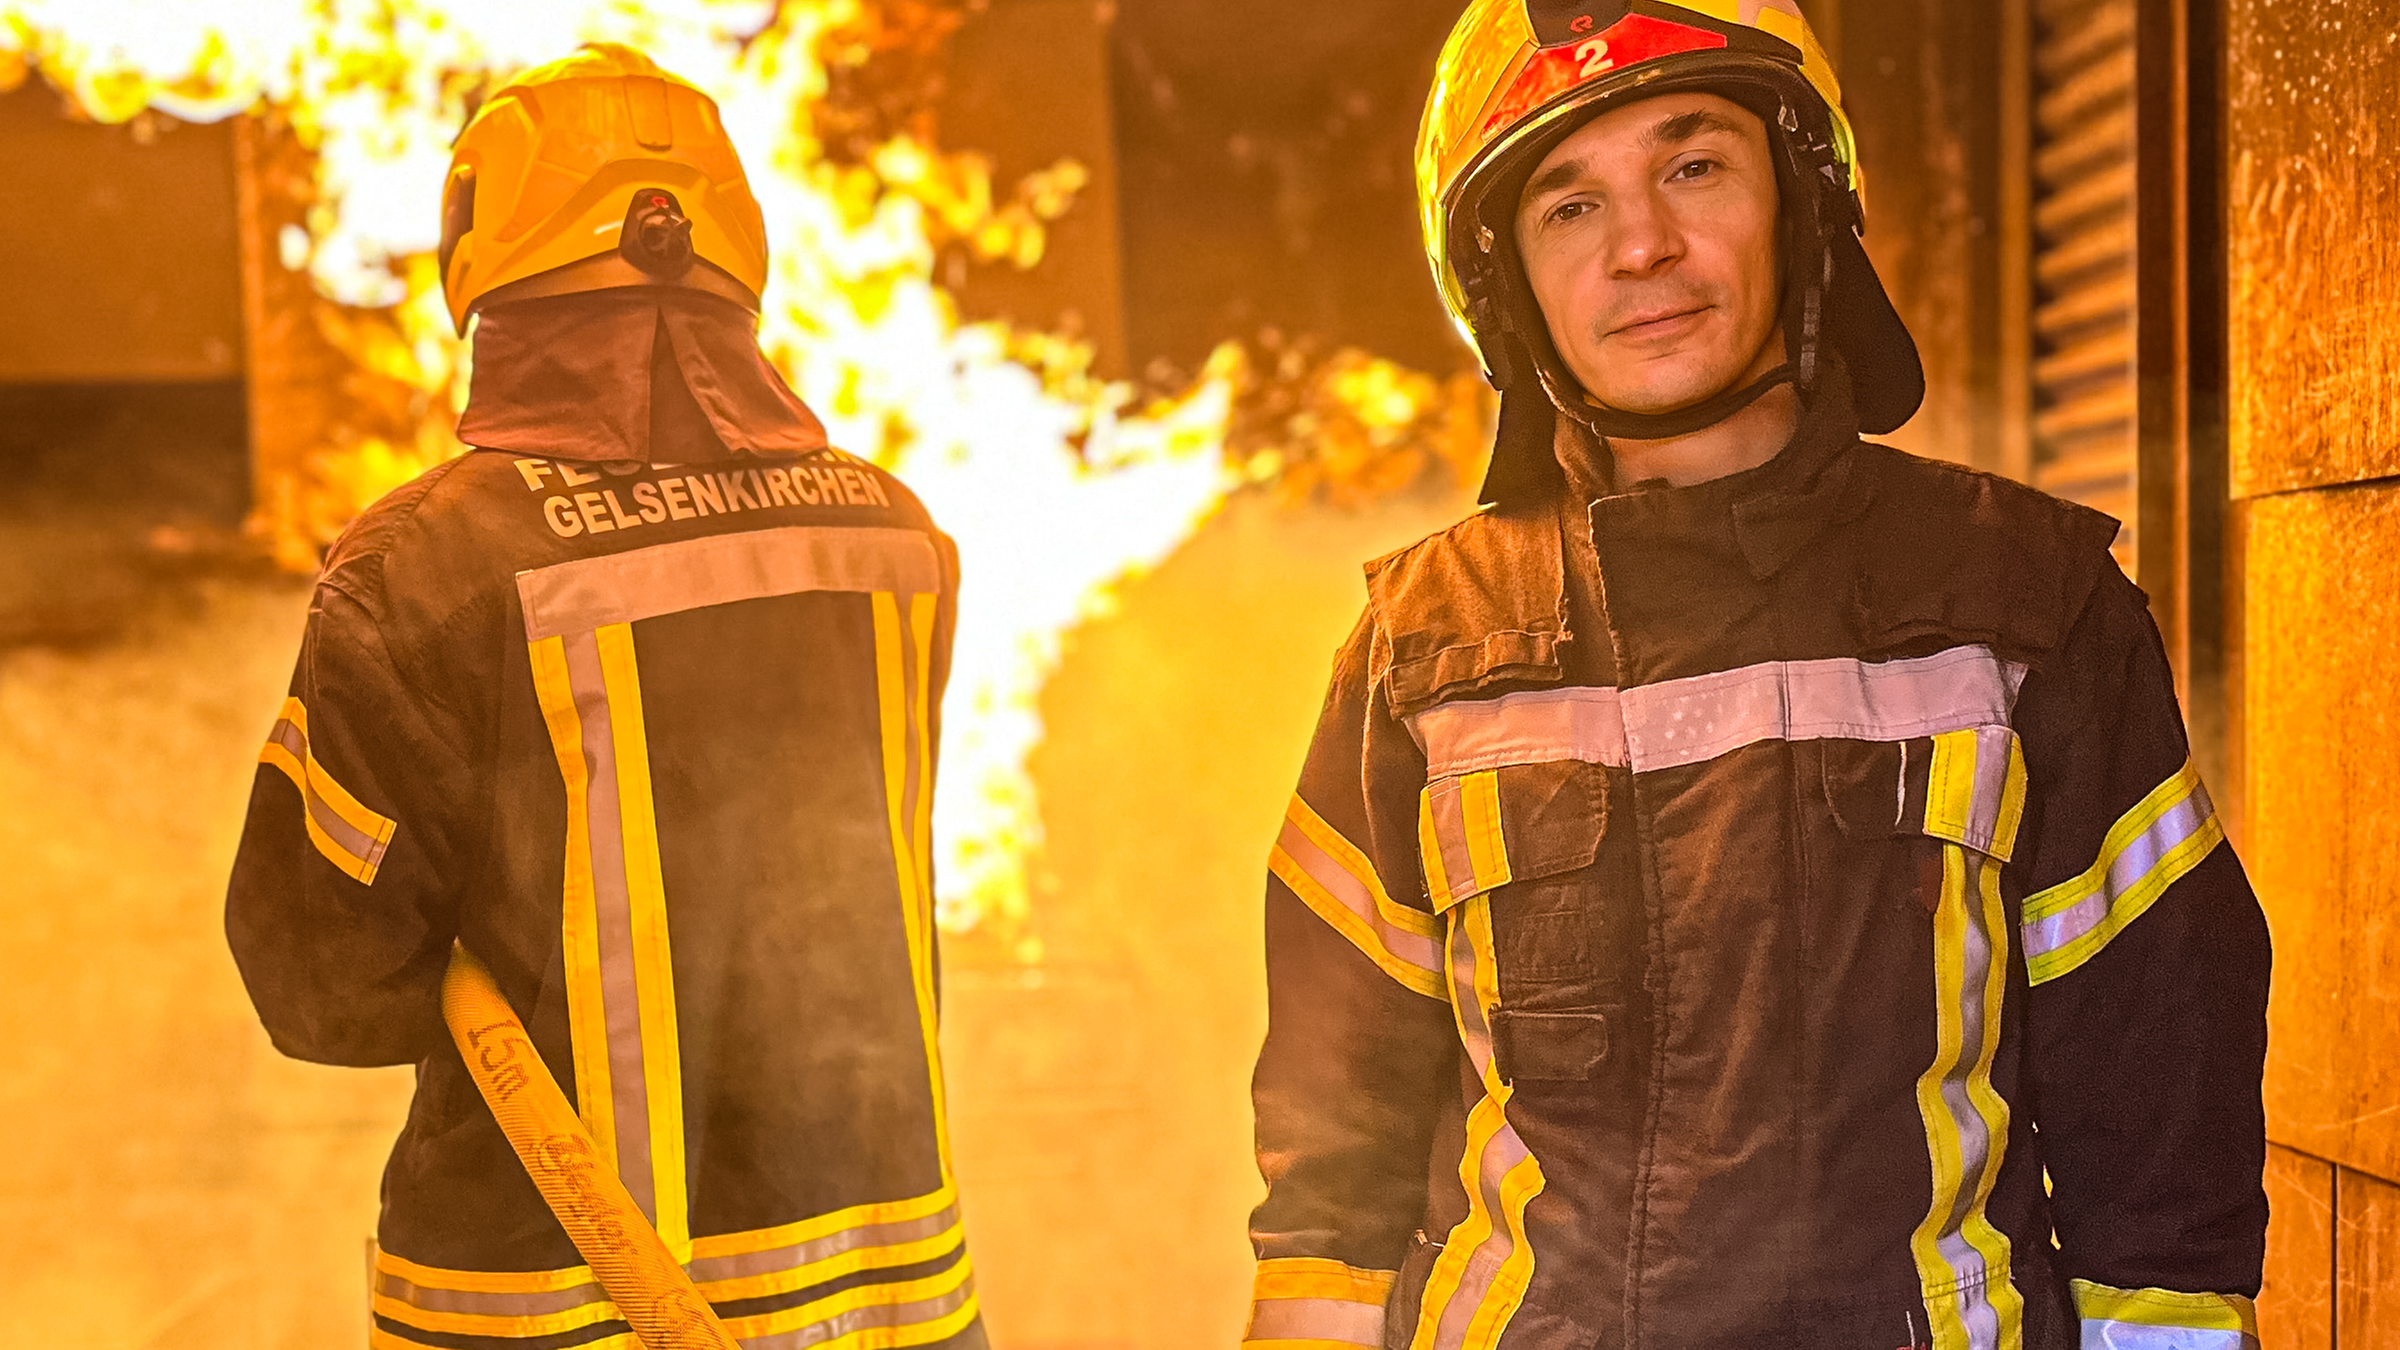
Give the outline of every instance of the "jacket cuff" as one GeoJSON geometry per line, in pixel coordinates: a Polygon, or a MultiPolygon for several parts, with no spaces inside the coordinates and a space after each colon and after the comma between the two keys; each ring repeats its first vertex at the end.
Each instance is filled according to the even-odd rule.
{"type": "Polygon", "coordinates": [[[2239,1295],[2176,1292],[2153,1288],[2123,1290],[2076,1278],[2069,1283],[2081,1327],[2080,1350],[2260,1350],[2253,1300],[2239,1295]]]}
{"type": "Polygon", "coordinates": [[[1356,1347],[1379,1348],[1383,1343],[1384,1309],[1398,1272],[1361,1270],[1327,1258],[1273,1258],[1257,1263],[1252,1311],[1243,1342],[1245,1350],[1352,1350],[1356,1347]]]}

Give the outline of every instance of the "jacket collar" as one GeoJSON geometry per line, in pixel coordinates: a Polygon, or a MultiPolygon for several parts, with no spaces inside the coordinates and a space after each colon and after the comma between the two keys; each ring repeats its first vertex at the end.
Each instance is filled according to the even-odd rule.
{"type": "Polygon", "coordinates": [[[1589,504],[1594,538],[1604,546],[1609,539],[1737,551],[1754,579],[1771,578],[1830,525],[1854,518],[1870,504],[1876,487],[1872,476],[1854,471],[1858,430],[1846,370],[1829,354],[1823,376],[1806,402],[1792,441],[1769,462],[1726,477],[1682,488],[1656,487],[1604,496],[1589,504]]]}

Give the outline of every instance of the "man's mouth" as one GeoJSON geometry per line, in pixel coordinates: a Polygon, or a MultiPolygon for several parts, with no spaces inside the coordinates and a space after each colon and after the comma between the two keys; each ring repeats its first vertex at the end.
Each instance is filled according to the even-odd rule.
{"type": "Polygon", "coordinates": [[[1638,340],[1672,335],[1689,322],[1705,312],[1707,306],[1656,310],[1637,313],[1627,322],[1608,331],[1607,337],[1628,338],[1638,340]]]}

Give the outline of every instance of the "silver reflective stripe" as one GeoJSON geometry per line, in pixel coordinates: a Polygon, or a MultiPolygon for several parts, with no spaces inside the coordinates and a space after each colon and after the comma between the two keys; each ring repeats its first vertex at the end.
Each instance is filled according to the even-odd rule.
{"type": "Polygon", "coordinates": [[[377,838],[351,825],[317,791],[310,766],[310,748],[306,732],[290,720],[282,719],[271,730],[269,740],[285,749],[301,765],[300,788],[306,813],[334,843],[363,865],[370,876],[378,870],[388,848],[388,840],[377,838]]]}
{"type": "Polygon", "coordinates": [[[958,1288],[930,1298],[906,1303],[865,1305],[783,1333],[740,1339],[745,1350],[799,1350],[866,1330],[907,1327],[938,1321],[966,1307],[975,1298],[971,1273],[958,1288]]]}
{"type": "Polygon", "coordinates": [[[2086,1318],[2081,1321],[2080,1350],[2244,1350],[2257,1344],[2239,1331],[2171,1327],[2086,1318]]]}
{"type": "Polygon", "coordinates": [[[581,728],[582,750],[588,770],[585,803],[598,940],[602,1003],[610,1071],[610,1091],[620,1178],[646,1217],[658,1221],[648,1099],[635,965],[632,905],[625,863],[625,841],[613,720],[595,632],[569,634],[563,640],[565,662],[581,728]]]}
{"type": "Polygon", "coordinates": [[[1775,662],[1621,691],[1631,765],[1638,772],[1700,763],[1747,745],[1770,740],[1850,739],[1874,741],[1901,741],[1986,725],[2006,725],[2024,668],[2000,662],[1986,647],[1960,647],[1928,657],[1879,663],[1844,658],[1799,662],[1775,662]]]}
{"type": "Polygon", "coordinates": [[[1445,909],[1478,893],[1480,884],[1467,841],[1467,832],[1461,783],[1455,778],[1446,778],[1431,783],[1427,789],[1426,809],[1430,815],[1445,886],[1445,894],[1436,898],[1437,908],[1445,909]]]}
{"type": "Polygon", "coordinates": [[[2025,671],[1981,646],[1968,646],[1921,658],[1876,663],[1849,658],[1767,663],[1631,688],[1578,687],[1509,694],[1496,699],[1436,705],[1406,719],[1428,760],[1428,778],[1508,765],[1573,759],[1645,772],[1695,764],[1760,741],[1840,738],[1900,742],[1980,726],[2005,726],[2025,671]]]}
{"type": "Polygon", "coordinates": [[[1409,965],[1439,976],[1442,966],[1438,939],[1392,925],[1384,916],[1368,886],[1315,843],[1299,824],[1287,817],[1277,843],[1302,872],[1370,929],[1387,953],[1409,965]]]}
{"type": "Polygon", "coordinates": [[[1428,758],[1427,777],[1439,778],[1517,764],[1572,760],[1623,768],[1630,763],[1617,689],[1603,687],[1575,687],[1508,694],[1492,700],[1441,704],[1412,715],[1407,722],[1428,758]]]}
{"type": "Polygon", "coordinates": [[[584,559],[517,575],[529,642],[720,604],[813,591],[935,593],[940,587],[940,566],[931,538],[918,531],[893,528],[788,527],[715,536],[584,559]]]}
{"type": "MultiPolygon", "coordinates": [[[[1500,1124],[1485,1145],[1476,1167],[1476,1182],[1482,1206],[1490,1219],[1490,1234],[1474,1249],[1437,1323],[1434,1350],[1456,1350],[1465,1344],[1470,1324],[1482,1306],[1495,1278],[1515,1249],[1504,1202],[1503,1184],[1508,1174],[1528,1157],[1530,1152],[1504,1113],[1500,1124]]],[[[1493,1034],[1475,989],[1475,946],[1467,932],[1463,913],[1450,924],[1450,965],[1454,1002],[1460,1021],[1463,1046],[1480,1082],[1493,1082],[1493,1034]]]]}
{"type": "Polygon", "coordinates": [[[930,1239],[957,1229],[959,1215],[954,1204],[930,1216],[912,1220],[858,1226],[792,1245],[751,1253],[693,1260],[686,1266],[695,1281],[704,1284],[752,1276],[791,1272],[863,1248],[890,1247],[930,1239]]]}
{"type": "Polygon", "coordinates": [[[2134,836],[2108,864],[2101,886],[2068,908],[2024,925],[2027,959],[2057,951],[2106,923],[2118,901],[2151,873],[2170,852],[2198,835],[2214,817],[2213,805],[2204,787],[2194,778],[2189,795],[2171,807],[2139,835],[2134,836]]]}
{"type": "Polygon", "coordinates": [[[376,1275],[376,1293],[422,1311],[502,1317],[540,1316],[606,1301],[609,1295],[596,1283],[586,1283],[562,1290],[520,1293],[505,1293],[453,1290],[423,1287],[388,1271],[376,1275]]]}
{"type": "MultiPolygon", "coordinates": [[[[1999,1029],[1986,1024],[1985,1007],[1996,951],[1990,915],[1985,911],[1976,869],[1992,865],[1968,857],[1963,891],[1964,927],[1958,1007],[1960,1042],[1956,1059],[1940,1082],[1940,1096],[1960,1152],[1959,1184],[1935,1245],[1959,1285],[1947,1297],[1956,1301],[1970,1350],[2001,1350],[1999,1316],[1988,1295],[1990,1282],[2008,1277],[1989,1268],[1982,1254],[1964,1237],[1964,1228],[1984,1201],[1986,1173],[1996,1158],[1992,1126],[1970,1096],[1970,1081],[1984,1053],[1987,1036],[1997,1038],[1999,1029]]],[[[1998,951],[2005,951],[2005,938],[1999,938],[1998,951]]]]}
{"type": "Polygon", "coordinates": [[[1247,1340],[1324,1340],[1371,1347],[1381,1347],[1385,1314],[1382,1305],[1327,1298],[1265,1299],[1254,1304],[1247,1340]]]}
{"type": "Polygon", "coordinates": [[[2015,745],[2014,731],[2004,723],[1975,727],[1976,750],[1974,800],[1963,843],[1977,851],[2005,858],[2013,852],[2013,839],[2008,849],[1999,848],[1999,827],[2005,804],[2015,745]]]}

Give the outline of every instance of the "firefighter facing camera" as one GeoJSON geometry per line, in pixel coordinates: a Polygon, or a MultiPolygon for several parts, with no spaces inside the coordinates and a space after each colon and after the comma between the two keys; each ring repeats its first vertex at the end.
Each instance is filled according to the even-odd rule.
{"type": "Polygon", "coordinates": [[[949,1158],[935,1006],[930,817],[939,712],[955,623],[956,550],[902,483],[837,449],[761,354],[754,333],[768,266],[762,219],[713,102],[633,50],[597,45],[518,77],[483,105],[455,143],[438,258],[452,318],[474,343],[473,384],[458,434],[472,449],[377,503],[326,557],[290,693],[264,752],[227,900],[228,937],[264,1024],[285,1054],[339,1065],[416,1065],[418,1092],[386,1174],[374,1269],[372,1345],[506,1350],[569,1344],[711,1347],[875,1342],[979,1350],[985,1344],[949,1158]]]}
{"type": "Polygon", "coordinates": [[[1368,609],[1342,653],[1272,860],[1266,910],[1270,1030],[1255,1073],[1258,1155],[1269,1193],[1252,1218],[1258,1263],[1250,1342],[1429,1350],[1892,1350],[2253,1350],[2266,1216],[2260,1083],[2269,956],[2263,916],[2193,767],[2168,665],[2144,598],[2110,557],[2117,522],[2020,485],[1861,440],[1900,427],[1925,390],[1916,350],[1868,261],[1854,141],[1828,61],[1790,0],[1474,0],[1444,49],[1418,142],[1421,223],[1439,291],[1503,400],[1482,513],[1368,566],[1368,609]]]}

